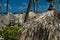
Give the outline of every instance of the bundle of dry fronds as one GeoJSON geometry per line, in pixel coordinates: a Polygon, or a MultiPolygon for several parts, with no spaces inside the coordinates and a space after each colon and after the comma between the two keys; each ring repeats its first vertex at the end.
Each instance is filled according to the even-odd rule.
{"type": "Polygon", "coordinates": [[[53,11],[49,11],[45,13],[41,16],[38,17],[38,18],[28,22],[26,22],[20,30],[19,34],[17,35],[19,36],[18,39],[21,40],[60,40],[60,20],[59,16],[56,11],[52,10],[53,11]]]}

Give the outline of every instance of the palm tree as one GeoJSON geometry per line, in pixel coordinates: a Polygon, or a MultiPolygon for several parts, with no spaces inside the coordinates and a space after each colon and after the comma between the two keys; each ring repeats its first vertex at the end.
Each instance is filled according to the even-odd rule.
{"type": "Polygon", "coordinates": [[[34,12],[36,13],[37,12],[38,2],[40,0],[34,0],[34,12]]]}
{"type": "Polygon", "coordinates": [[[28,15],[30,11],[30,9],[32,5],[33,0],[29,0],[27,11],[25,16],[24,23],[27,21],[28,15]]]}
{"type": "Polygon", "coordinates": [[[57,7],[57,11],[58,11],[60,3],[60,1],[58,0],[57,0],[58,4],[57,7]]]}
{"type": "Polygon", "coordinates": [[[33,2],[35,3],[34,10],[35,14],[37,10],[37,4],[38,0],[29,0],[29,2],[27,10],[25,17],[24,22],[25,23],[28,17],[29,12],[33,2]]]}
{"type": "Polygon", "coordinates": [[[54,0],[47,0],[45,1],[50,2],[50,6],[49,6],[48,10],[55,10],[54,4],[54,0]]]}
{"type": "Polygon", "coordinates": [[[57,9],[56,10],[58,11],[60,5],[60,1],[58,0],[57,1],[58,5],[57,3],[57,9]]]}
{"type": "Polygon", "coordinates": [[[6,7],[6,15],[8,12],[8,1],[10,0],[7,0],[6,7]]]}

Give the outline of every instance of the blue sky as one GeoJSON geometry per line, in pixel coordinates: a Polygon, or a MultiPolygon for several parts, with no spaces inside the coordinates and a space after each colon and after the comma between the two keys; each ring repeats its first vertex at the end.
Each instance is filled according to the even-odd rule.
{"type": "MultiPolygon", "coordinates": [[[[21,12],[26,11],[28,4],[29,0],[9,0],[9,9],[8,7],[9,12],[21,12]]],[[[47,10],[49,6],[49,3],[44,0],[40,0],[38,4],[38,10],[37,11],[39,12],[43,12],[47,10]]],[[[6,12],[6,0],[3,0],[2,3],[2,12],[6,12]]],[[[57,7],[57,3],[56,0],[54,5],[56,6],[54,7],[57,7]]],[[[35,9],[34,8],[32,3],[32,7],[31,10],[35,9]]]]}

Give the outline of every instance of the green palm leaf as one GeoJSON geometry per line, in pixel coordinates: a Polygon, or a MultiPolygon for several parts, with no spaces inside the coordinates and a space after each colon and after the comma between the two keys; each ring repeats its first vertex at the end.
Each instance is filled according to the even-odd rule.
{"type": "Polygon", "coordinates": [[[60,1],[58,3],[60,6],[60,1]]]}

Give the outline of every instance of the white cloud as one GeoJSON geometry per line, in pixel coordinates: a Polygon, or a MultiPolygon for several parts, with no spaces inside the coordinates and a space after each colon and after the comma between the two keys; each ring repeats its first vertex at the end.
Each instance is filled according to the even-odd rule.
{"type": "Polygon", "coordinates": [[[18,7],[18,11],[22,11],[26,8],[23,7],[18,7]]]}
{"type": "Polygon", "coordinates": [[[18,9],[19,11],[23,11],[23,10],[27,9],[27,3],[22,3],[22,6],[19,6],[18,9]]]}
{"type": "Polygon", "coordinates": [[[7,4],[4,4],[4,6],[7,6],[7,4]]]}
{"type": "Polygon", "coordinates": [[[9,5],[9,9],[12,9],[12,7],[13,6],[9,5]]]}
{"type": "Polygon", "coordinates": [[[28,7],[26,6],[21,6],[19,7],[18,8],[19,11],[23,11],[28,7]]]}
{"type": "MultiPolygon", "coordinates": [[[[8,5],[9,9],[12,9],[12,7],[9,3],[8,5]]],[[[4,4],[5,8],[7,5],[8,4],[4,4]]]]}
{"type": "Polygon", "coordinates": [[[23,3],[23,5],[27,6],[27,3],[23,3]]]}

